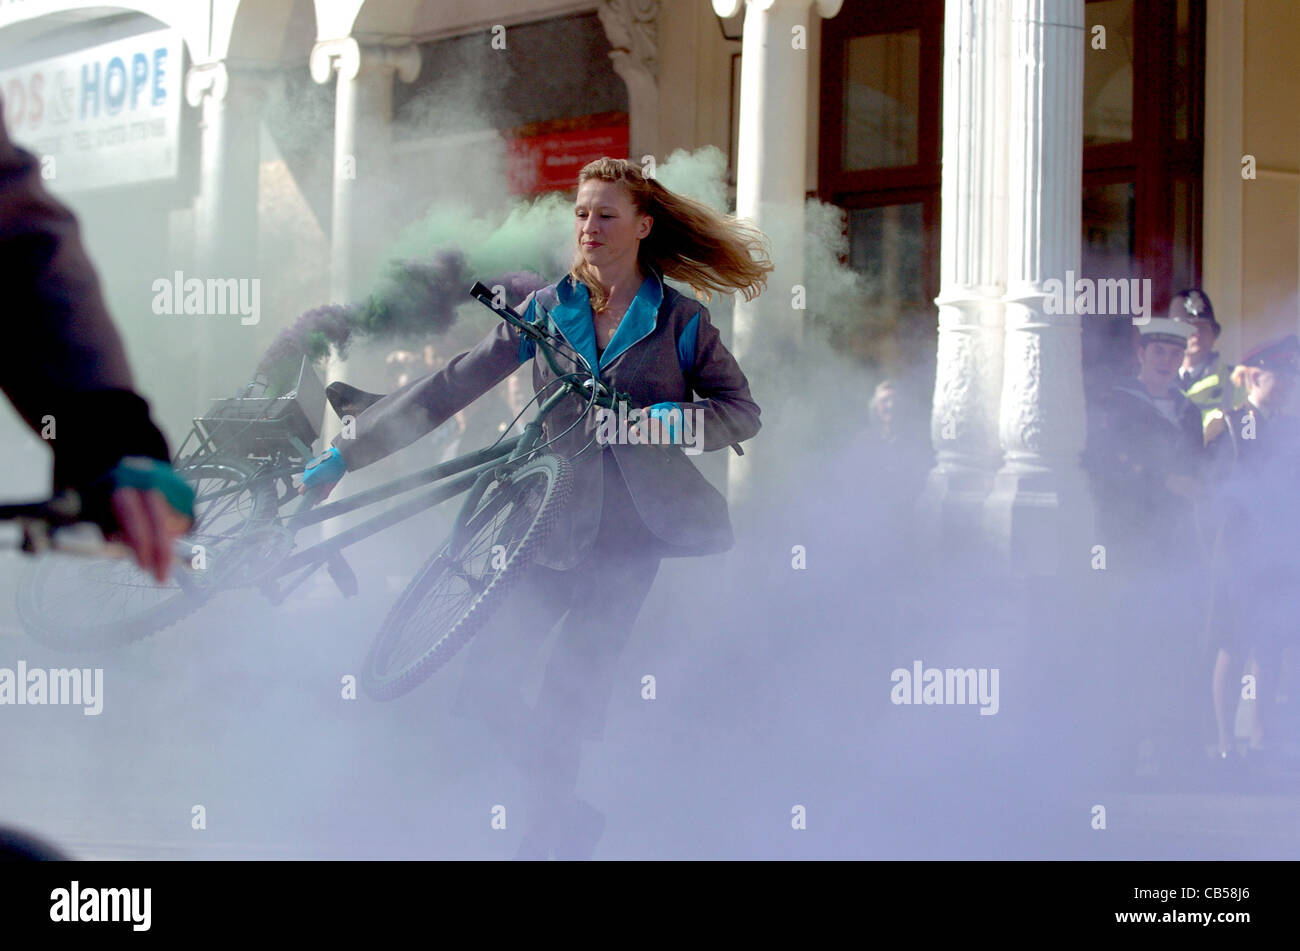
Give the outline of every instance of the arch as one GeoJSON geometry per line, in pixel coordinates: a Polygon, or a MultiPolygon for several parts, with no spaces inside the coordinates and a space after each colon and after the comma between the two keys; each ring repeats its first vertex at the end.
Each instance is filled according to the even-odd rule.
{"type": "MultiPolygon", "coordinates": [[[[358,9],[351,25],[351,34],[359,38],[369,38],[380,40],[389,36],[405,38],[411,34],[421,9],[425,6],[425,0],[352,0],[358,9]]],[[[318,5],[339,5],[327,0],[316,0],[318,5]]]]}
{"type": "Polygon", "coordinates": [[[0,10],[0,36],[17,44],[51,31],[124,13],[134,13],[150,17],[163,26],[175,29],[180,33],[191,61],[204,61],[209,45],[209,25],[206,6],[178,4],[170,0],[138,0],[134,2],[98,3],[85,0],[43,0],[35,3],[7,6],[0,10]]]}
{"type": "Polygon", "coordinates": [[[301,63],[306,61],[317,36],[317,6],[312,0],[242,0],[233,9],[226,22],[214,24],[213,59],[224,59],[234,62],[301,63]]]}

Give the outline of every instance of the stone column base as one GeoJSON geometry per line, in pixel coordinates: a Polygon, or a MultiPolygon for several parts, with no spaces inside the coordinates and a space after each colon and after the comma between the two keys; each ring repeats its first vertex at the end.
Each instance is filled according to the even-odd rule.
{"type": "Polygon", "coordinates": [[[928,475],[926,486],[917,503],[916,518],[922,549],[949,556],[991,553],[985,536],[984,515],[985,502],[993,485],[992,469],[941,462],[928,475]]]}
{"type": "Polygon", "coordinates": [[[1004,467],[995,477],[992,491],[985,502],[985,532],[1000,558],[1018,575],[1050,575],[1088,567],[1095,538],[1091,495],[1081,471],[1062,462],[1050,468],[1019,465],[1004,467]]]}

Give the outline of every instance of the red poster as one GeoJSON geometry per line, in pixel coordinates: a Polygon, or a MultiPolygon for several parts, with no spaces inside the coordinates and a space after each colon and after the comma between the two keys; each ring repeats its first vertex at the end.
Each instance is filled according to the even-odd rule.
{"type": "Polygon", "coordinates": [[[515,194],[530,195],[548,191],[569,189],[576,185],[578,173],[589,162],[602,157],[627,158],[629,145],[628,125],[621,125],[551,133],[508,140],[508,172],[511,191],[515,194]]]}

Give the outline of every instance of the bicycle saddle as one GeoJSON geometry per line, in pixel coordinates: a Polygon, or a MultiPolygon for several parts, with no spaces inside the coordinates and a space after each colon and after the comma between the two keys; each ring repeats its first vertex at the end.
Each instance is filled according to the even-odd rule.
{"type": "Polygon", "coordinates": [[[347,415],[356,416],[373,404],[383,398],[384,394],[373,394],[351,386],[345,383],[336,381],[328,385],[324,391],[331,406],[339,417],[347,415]]]}

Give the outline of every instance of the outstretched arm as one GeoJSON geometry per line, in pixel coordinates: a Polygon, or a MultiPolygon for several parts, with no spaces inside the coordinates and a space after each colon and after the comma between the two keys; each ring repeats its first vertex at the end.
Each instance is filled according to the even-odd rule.
{"type": "MultiPolygon", "coordinates": [[[[365,466],[406,446],[436,428],[505,379],[529,357],[521,345],[521,334],[511,325],[501,320],[475,347],[456,356],[442,369],[413,381],[385,396],[356,417],[355,438],[336,437],[333,443],[350,471],[365,466]]],[[[529,295],[521,309],[526,321],[534,321],[533,295],[529,295]]]]}

